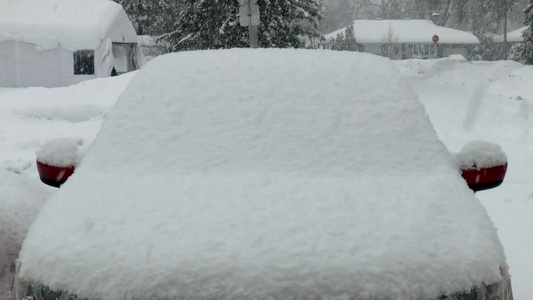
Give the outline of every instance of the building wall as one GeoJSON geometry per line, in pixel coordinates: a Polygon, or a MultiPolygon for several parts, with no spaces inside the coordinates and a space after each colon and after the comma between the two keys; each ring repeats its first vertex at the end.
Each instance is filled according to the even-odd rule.
{"type": "Polygon", "coordinates": [[[49,87],[55,87],[66,86],[97,77],[94,75],[74,75],[73,57],[73,53],[61,47],[45,50],[40,50],[36,45],[28,43],[15,41],[5,41],[0,44],[0,86],[7,87],[28,87],[32,86],[49,87]]]}
{"type": "Polygon", "coordinates": [[[2,66],[2,72],[0,72],[0,83],[2,86],[15,87],[40,86],[45,87],[55,87],[61,85],[61,54],[59,48],[47,50],[41,50],[33,44],[15,41],[5,41],[0,44],[0,66],[2,66]]]}

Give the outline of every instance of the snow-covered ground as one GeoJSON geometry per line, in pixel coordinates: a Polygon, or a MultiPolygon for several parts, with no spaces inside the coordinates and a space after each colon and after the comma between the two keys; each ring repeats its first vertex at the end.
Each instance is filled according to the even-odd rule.
{"type": "Polygon", "coordinates": [[[9,290],[12,281],[11,262],[16,257],[28,228],[39,208],[56,190],[41,183],[36,168],[36,153],[47,141],[60,137],[71,137],[81,140],[87,145],[91,143],[99,129],[103,119],[131,78],[133,74],[129,74],[104,80],[100,79],[86,82],[71,87],[50,89],[42,88],[15,89],[9,88],[0,88],[0,256],[0,300],[10,299],[9,290]]]}
{"type": "MultiPolygon", "coordinates": [[[[467,141],[479,139],[499,143],[508,156],[509,166],[506,180],[499,188],[477,193],[478,197],[487,210],[499,231],[499,235],[505,249],[513,278],[514,299],[526,299],[533,294],[533,286],[529,284],[533,279],[533,238],[533,171],[529,167],[533,161],[533,145],[532,120],[528,117],[533,108],[533,67],[525,66],[512,62],[472,63],[459,59],[442,59],[438,60],[411,60],[394,62],[400,71],[409,81],[424,105],[439,136],[452,152],[458,152],[467,141]]],[[[20,177],[21,187],[31,184],[37,189],[40,184],[35,165],[35,154],[46,141],[59,137],[71,137],[81,139],[89,146],[107,113],[133,75],[126,75],[113,78],[94,80],[69,87],[52,89],[34,88],[17,90],[0,88],[0,169],[0,180],[9,183],[20,177]],[[6,175],[5,170],[18,176],[6,175]]],[[[9,196],[3,191],[0,195],[0,205],[14,205],[7,200],[9,196]]],[[[43,194],[47,197],[56,191],[45,188],[43,194]]],[[[15,189],[3,189],[10,193],[17,193],[15,189]]],[[[3,256],[0,252],[0,267],[4,266],[1,262],[3,256]]],[[[20,193],[27,193],[27,188],[21,189],[20,193]]],[[[0,299],[6,294],[0,290],[0,299]]],[[[0,269],[0,277],[4,276],[0,269]]],[[[43,202],[37,201],[36,206],[43,202]]]]}
{"type": "Polygon", "coordinates": [[[497,228],[507,256],[513,281],[513,288],[515,299],[529,299],[533,294],[533,287],[530,283],[533,279],[533,170],[533,131],[533,68],[509,61],[503,62],[469,62],[459,59],[445,59],[441,60],[408,60],[395,63],[410,82],[424,105],[439,136],[452,152],[458,152],[464,144],[471,140],[483,140],[499,143],[508,156],[509,166],[504,183],[498,188],[477,193],[478,198],[486,208],[497,228]]]}
{"type": "Polygon", "coordinates": [[[52,88],[0,89],[0,150],[1,156],[0,167],[20,173],[24,171],[25,176],[37,177],[35,162],[35,154],[46,141],[60,137],[80,138],[86,144],[90,144],[98,131],[104,117],[134,74],[128,74],[117,77],[88,81],[72,86],[64,88],[52,88]]]}

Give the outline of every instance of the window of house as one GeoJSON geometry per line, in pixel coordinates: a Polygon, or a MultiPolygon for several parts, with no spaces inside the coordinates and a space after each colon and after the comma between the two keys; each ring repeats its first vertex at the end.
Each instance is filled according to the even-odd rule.
{"type": "Polygon", "coordinates": [[[94,50],[81,50],[73,53],[74,63],[74,75],[93,75],[95,70],[94,65],[94,50]]]}

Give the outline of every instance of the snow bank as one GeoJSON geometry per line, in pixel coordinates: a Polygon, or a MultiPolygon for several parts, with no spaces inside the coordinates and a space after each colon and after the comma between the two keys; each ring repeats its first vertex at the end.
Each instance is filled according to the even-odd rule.
{"type": "Polygon", "coordinates": [[[22,41],[36,45],[43,49],[51,49],[60,45],[67,50],[72,51],[87,49],[96,49],[114,27],[120,26],[122,30],[122,41],[136,42],[137,38],[134,30],[121,6],[113,1],[105,0],[49,0],[45,1],[37,0],[0,0],[0,43],[6,41],[22,41]]]}
{"type": "Polygon", "coordinates": [[[458,173],[445,147],[438,139],[421,104],[389,60],[359,53],[325,51],[237,49],[233,50],[185,52],[157,57],[141,70],[121,96],[76,173],[43,208],[23,245],[21,277],[92,299],[292,299],[296,298],[349,299],[434,299],[443,294],[451,294],[500,280],[499,267],[506,261],[492,222],[458,173]]]}
{"type": "Polygon", "coordinates": [[[397,61],[392,62],[399,68],[401,73],[407,76],[425,76],[430,80],[437,83],[453,86],[478,86],[479,84],[488,85],[501,80],[513,80],[512,72],[525,67],[519,63],[512,61],[486,62],[470,62],[460,56],[458,56],[444,58],[423,60],[416,59],[397,61]]]}
{"type": "Polygon", "coordinates": [[[67,87],[61,88],[39,88],[11,89],[1,94],[0,117],[0,147],[2,154],[0,169],[10,169],[28,175],[38,176],[35,166],[35,155],[46,141],[64,137],[81,137],[86,145],[90,145],[99,129],[104,118],[128,83],[135,74],[134,72],[115,77],[91,80],[67,87]]]}
{"type": "Polygon", "coordinates": [[[486,168],[504,165],[507,161],[507,156],[502,150],[499,144],[477,140],[475,141],[471,141],[466,144],[465,145],[460,152],[455,154],[454,158],[460,169],[467,169],[486,168]]]}
{"type": "Polygon", "coordinates": [[[511,103],[520,104],[520,100],[525,100],[522,102],[528,102],[533,101],[533,85],[530,84],[533,77],[533,68],[530,66],[524,65],[514,62],[513,66],[507,70],[501,78],[491,84],[490,89],[493,93],[495,93],[503,99],[510,100],[511,103]]]}
{"type": "Polygon", "coordinates": [[[81,158],[81,153],[79,147],[83,145],[83,140],[78,138],[79,139],[69,138],[60,138],[58,139],[54,139],[46,142],[36,154],[37,158],[37,161],[53,166],[76,166],[79,162],[81,158]]]}
{"type": "MultiPolygon", "coordinates": [[[[446,58],[435,60],[413,60],[393,62],[399,69],[402,74],[411,77],[416,77],[416,84],[423,83],[423,88],[418,90],[419,97],[425,99],[424,103],[432,116],[433,124],[438,128],[445,128],[449,131],[467,131],[471,135],[465,140],[478,139],[501,142],[505,144],[527,142],[532,128],[530,113],[531,102],[533,98],[533,68],[513,61],[481,62],[470,62],[446,58]]],[[[457,152],[464,145],[465,139],[450,147],[457,152]]]]}
{"type": "Polygon", "coordinates": [[[0,300],[6,300],[11,299],[10,293],[14,272],[13,264],[17,257],[24,238],[30,225],[42,204],[51,195],[52,191],[44,185],[20,175],[15,174],[4,170],[0,170],[0,300]]]}
{"type": "Polygon", "coordinates": [[[452,70],[458,66],[462,66],[464,64],[472,64],[460,55],[453,55],[453,57],[449,57],[436,59],[427,59],[423,60],[419,59],[412,59],[392,61],[397,66],[401,73],[407,76],[430,76],[437,75],[444,71],[452,70]]]}

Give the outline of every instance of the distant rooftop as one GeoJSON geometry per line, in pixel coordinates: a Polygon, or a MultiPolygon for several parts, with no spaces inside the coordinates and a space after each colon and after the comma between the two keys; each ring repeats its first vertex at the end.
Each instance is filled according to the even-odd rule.
{"type": "MultiPolygon", "coordinates": [[[[526,30],[528,27],[529,26],[524,26],[524,27],[511,31],[507,33],[507,38],[508,42],[521,42],[523,41],[522,32],[526,30]]],[[[503,42],[503,35],[498,35],[500,36],[497,36],[493,39],[497,42],[503,42]]]]}
{"type": "MultiPolygon", "coordinates": [[[[356,20],[353,24],[355,37],[358,43],[382,43],[387,35],[389,34],[389,30],[392,30],[393,36],[398,38],[398,43],[431,43],[433,35],[439,35],[439,44],[478,44],[479,40],[473,34],[466,32],[450,28],[435,25],[432,21],[426,20],[356,20]]],[[[327,39],[336,37],[339,33],[343,33],[346,27],[325,35],[327,39]]]]}

